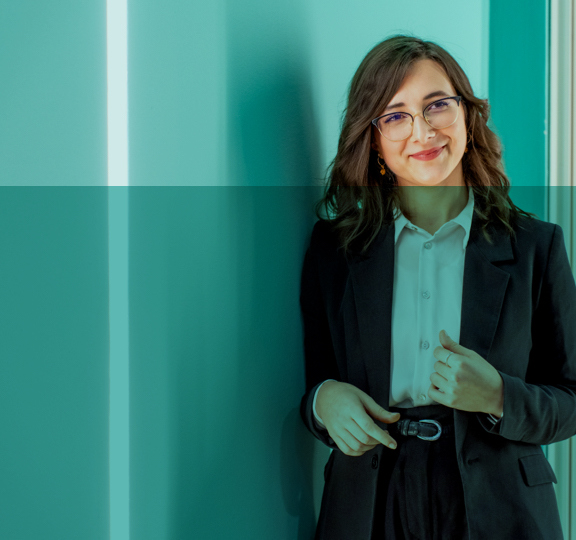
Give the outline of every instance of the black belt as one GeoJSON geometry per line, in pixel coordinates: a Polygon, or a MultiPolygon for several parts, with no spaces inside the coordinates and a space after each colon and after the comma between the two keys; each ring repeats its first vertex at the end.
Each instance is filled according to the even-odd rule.
{"type": "Polygon", "coordinates": [[[451,436],[454,432],[454,428],[453,424],[447,424],[443,425],[436,420],[428,419],[422,419],[418,421],[406,419],[402,419],[395,423],[389,425],[388,428],[391,432],[407,437],[408,436],[415,436],[423,440],[432,441],[439,439],[442,436],[451,436]]]}

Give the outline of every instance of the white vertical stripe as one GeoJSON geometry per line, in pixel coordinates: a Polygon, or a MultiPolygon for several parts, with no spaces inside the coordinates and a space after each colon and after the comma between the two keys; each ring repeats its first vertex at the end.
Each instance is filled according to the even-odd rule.
{"type": "Polygon", "coordinates": [[[107,109],[108,153],[108,186],[128,186],[128,77],[127,54],[127,0],[107,0],[107,109]]]}
{"type": "Polygon", "coordinates": [[[127,21],[127,0],[107,0],[107,112],[108,158],[109,296],[109,327],[110,337],[109,370],[109,491],[110,540],[129,540],[129,351],[128,250],[128,110],[127,21]]]}
{"type": "MultiPolygon", "coordinates": [[[[563,0],[550,0],[549,31],[549,151],[548,157],[549,175],[548,220],[559,224],[563,229],[568,253],[573,271],[576,276],[576,232],[574,231],[576,206],[576,158],[574,154],[576,147],[576,123],[575,119],[576,103],[576,77],[573,64],[576,59],[576,10],[573,3],[563,0]]],[[[576,477],[573,464],[576,457],[576,444],[574,437],[568,440],[553,444],[548,447],[548,458],[559,480],[555,487],[561,520],[566,540],[576,540],[576,477]]]]}
{"type": "Polygon", "coordinates": [[[128,289],[128,187],[108,187],[109,231],[109,322],[110,342],[109,365],[109,475],[110,497],[110,540],[129,540],[129,314],[128,289]]]}
{"type": "Polygon", "coordinates": [[[574,254],[573,214],[575,209],[572,193],[576,184],[575,177],[574,148],[576,144],[574,113],[576,104],[574,94],[575,85],[574,74],[574,62],[576,58],[574,48],[574,8],[571,2],[560,0],[551,0],[550,27],[550,68],[549,117],[550,121],[549,132],[549,178],[550,186],[548,216],[549,220],[562,226],[565,236],[568,254],[574,269],[574,254]]]}

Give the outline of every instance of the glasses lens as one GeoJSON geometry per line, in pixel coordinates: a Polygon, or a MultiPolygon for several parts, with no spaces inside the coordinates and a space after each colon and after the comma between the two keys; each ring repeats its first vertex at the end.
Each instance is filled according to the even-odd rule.
{"type": "Polygon", "coordinates": [[[394,113],[385,116],[379,119],[378,124],[379,129],[383,136],[390,140],[395,141],[402,140],[410,136],[412,128],[410,115],[403,113],[394,113]]]}
{"type": "Polygon", "coordinates": [[[459,107],[455,99],[448,99],[446,100],[439,100],[432,103],[425,109],[424,116],[428,123],[435,129],[443,129],[453,124],[457,120],[459,107]]]}

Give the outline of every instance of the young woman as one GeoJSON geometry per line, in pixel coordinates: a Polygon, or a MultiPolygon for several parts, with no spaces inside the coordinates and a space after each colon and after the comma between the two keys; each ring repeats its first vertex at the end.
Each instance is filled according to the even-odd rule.
{"type": "Polygon", "coordinates": [[[396,36],[376,45],[365,57],[352,81],[338,148],[304,262],[300,297],[304,326],[306,389],[301,406],[302,418],[310,431],[333,450],[325,469],[325,485],[316,538],[330,540],[409,539],[558,539],[563,537],[552,483],[557,480],[540,447],[576,435],[576,286],[569,265],[561,227],[541,221],[516,207],[509,198],[509,182],[502,168],[499,140],[487,126],[489,103],[475,97],[467,77],[455,60],[440,46],[412,37],[396,36]],[[322,206],[331,219],[319,217],[322,206]]]}

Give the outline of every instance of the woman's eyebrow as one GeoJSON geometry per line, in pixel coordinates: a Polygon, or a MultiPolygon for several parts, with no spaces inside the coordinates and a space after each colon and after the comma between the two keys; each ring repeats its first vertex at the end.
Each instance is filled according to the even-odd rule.
{"type": "MultiPolygon", "coordinates": [[[[445,97],[449,95],[444,91],[440,90],[437,90],[425,96],[422,101],[425,101],[433,97],[445,97]]],[[[401,102],[389,105],[385,108],[385,112],[386,111],[390,109],[401,107],[403,107],[407,104],[401,102]]]]}

